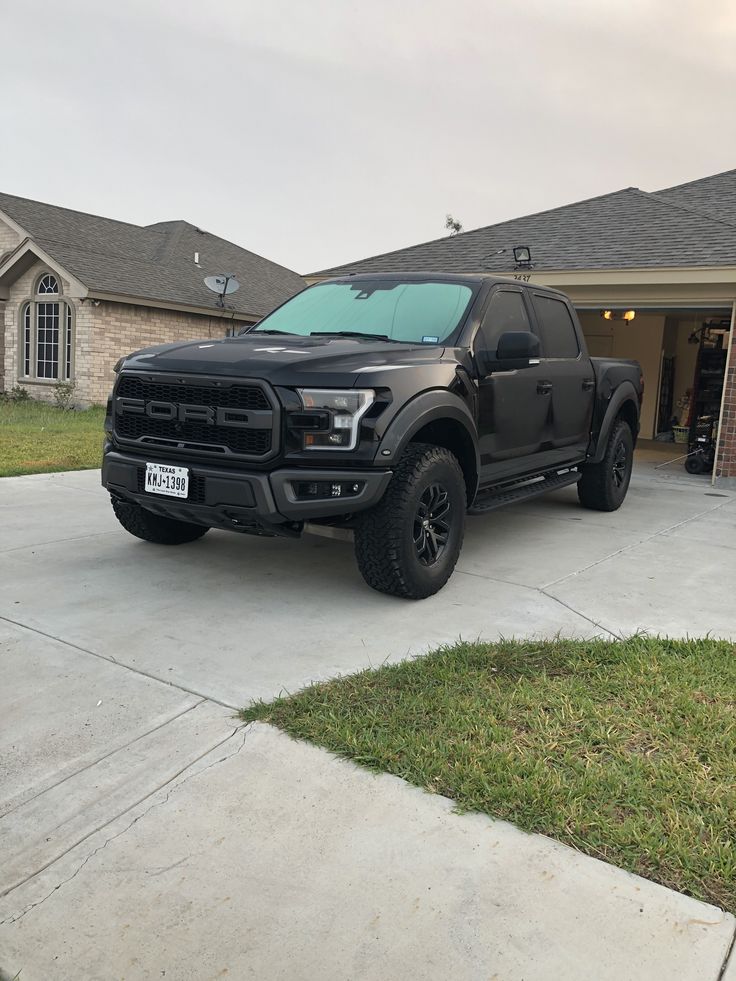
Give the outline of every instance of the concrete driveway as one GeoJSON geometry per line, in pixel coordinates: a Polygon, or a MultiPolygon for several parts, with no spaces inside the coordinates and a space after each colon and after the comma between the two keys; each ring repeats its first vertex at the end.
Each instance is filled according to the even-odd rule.
{"type": "Polygon", "coordinates": [[[732,917],[503,823],[453,814],[449,803],[407,787],[392,777],[375,777],[260,725],[242,729],[231,709],[319,679],[415,654],[458,637],[623,635],[638,631],[736,636],[731,592],[736,576],[736,501],[699,478],[659,471],[643,460],[623,510],[611,515],[582,511],[570,488],[533,503],[469,520],[464,551],[453,579],[437,597],[413,604],[376,594],[363,586],[347,543],[310,536],[300,542],[246,538],[213,531],[200,542],[167,550],[138,542],[118,528],[94,471],[0,481],[1,811],[0,968],[23,979],[173,978],[482,978],[717,978],[735,931],[732,917]]]}

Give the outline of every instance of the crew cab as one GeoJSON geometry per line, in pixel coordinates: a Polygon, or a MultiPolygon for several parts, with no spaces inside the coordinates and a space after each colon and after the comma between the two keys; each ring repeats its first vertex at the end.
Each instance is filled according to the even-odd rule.
{"type": "Polygon", "coordinates": [[[102,478],[118,520],[133,536],[166,546],[192,542],[214,527],[249,534],[299,536],[307,523],[352,527],[358,566],[366,582],[377,590],[408,598],[424,598],[438,591],[451,576],[462,546],[467,513],[477,514],[574,483],[582,506],[610,512],[623,504],[629,484],[644,389],[637,362],[590,358],[575,310],[565,294],[543,287],[488,275],[394,274],[352,275],[313,284],[237,336],[149,347],[120,359],[107,414],[102,478]]]}

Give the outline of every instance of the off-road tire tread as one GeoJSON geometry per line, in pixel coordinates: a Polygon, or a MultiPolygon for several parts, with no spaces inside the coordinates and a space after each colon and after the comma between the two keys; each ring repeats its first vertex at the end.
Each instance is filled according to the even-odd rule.
{"type": "Polygon", "coordinates": [[[125,530],[139,539],[157,544],[174,545],[192,542],[202,537],[210,529],[206,527],[154,514],[138,505],[112,498],[112,508],[118,520],[125,530]]]}
{"type": "Polygon", "coordinates": [[[412,507],[412,489],[427,469],[444,462],[455,469],[465,491],[464,475],[456,457],[446,448],[424,443],[410,443],[398,463],[387,489],[379,503],[369,510],[360,514],[354,531],[355,553],[359,569],[366,583],[377,591],[405,598],[421,599],[438,591],[452,575],[461,549],[464,535],[464,523],[461,529],[455,557],[448,565],[446,578],[427,591],[408,581],[402,568],[401,551],[402,520],[407,508],[412,507]]]}
{"type": "Polygon", "coordinates": [[[633,453],[633,436],[629,425],[624,419],[619,417],[614,424],[603,459],[598,463],[590,463],[583,465],[582,476],[577,485],[579,502],[584,507],[589,509],[609,512],[619,509],[626,495],[619,502],[614,498],[611,478],[614,451],[623,430],[627,430],[631,437],[631,449],[633,453]]]}

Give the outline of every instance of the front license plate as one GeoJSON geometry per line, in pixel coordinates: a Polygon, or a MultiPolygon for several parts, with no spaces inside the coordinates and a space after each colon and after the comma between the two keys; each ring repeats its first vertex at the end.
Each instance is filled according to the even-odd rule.
{"type": "Polygon", "coordinates": [[[189,471],[185,468],[152,463],[146,463],[145,484],[145,491],[149,493],[184,498],[188,497],[188,489],[189,471]]]}

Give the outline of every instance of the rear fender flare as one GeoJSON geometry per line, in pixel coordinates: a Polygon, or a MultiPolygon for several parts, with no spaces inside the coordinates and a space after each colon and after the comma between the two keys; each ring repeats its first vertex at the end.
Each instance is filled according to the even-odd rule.
{"type": "MultiPolygon", "coordinates": [[[[605,454],[612,428],[616,419],[620,414],[622,409],[627,402],[631,402],[638,420],[639,416],[639,404],[638,395],[634,386],[630,381],[623,381],[615,390],[606,409],[602,423],[596,439],[592,444],[588,459],[591,463],[600,463],[605,454]]],[[[633,434],[635,442],[638,435],[638,424],[633,434]]]]}

